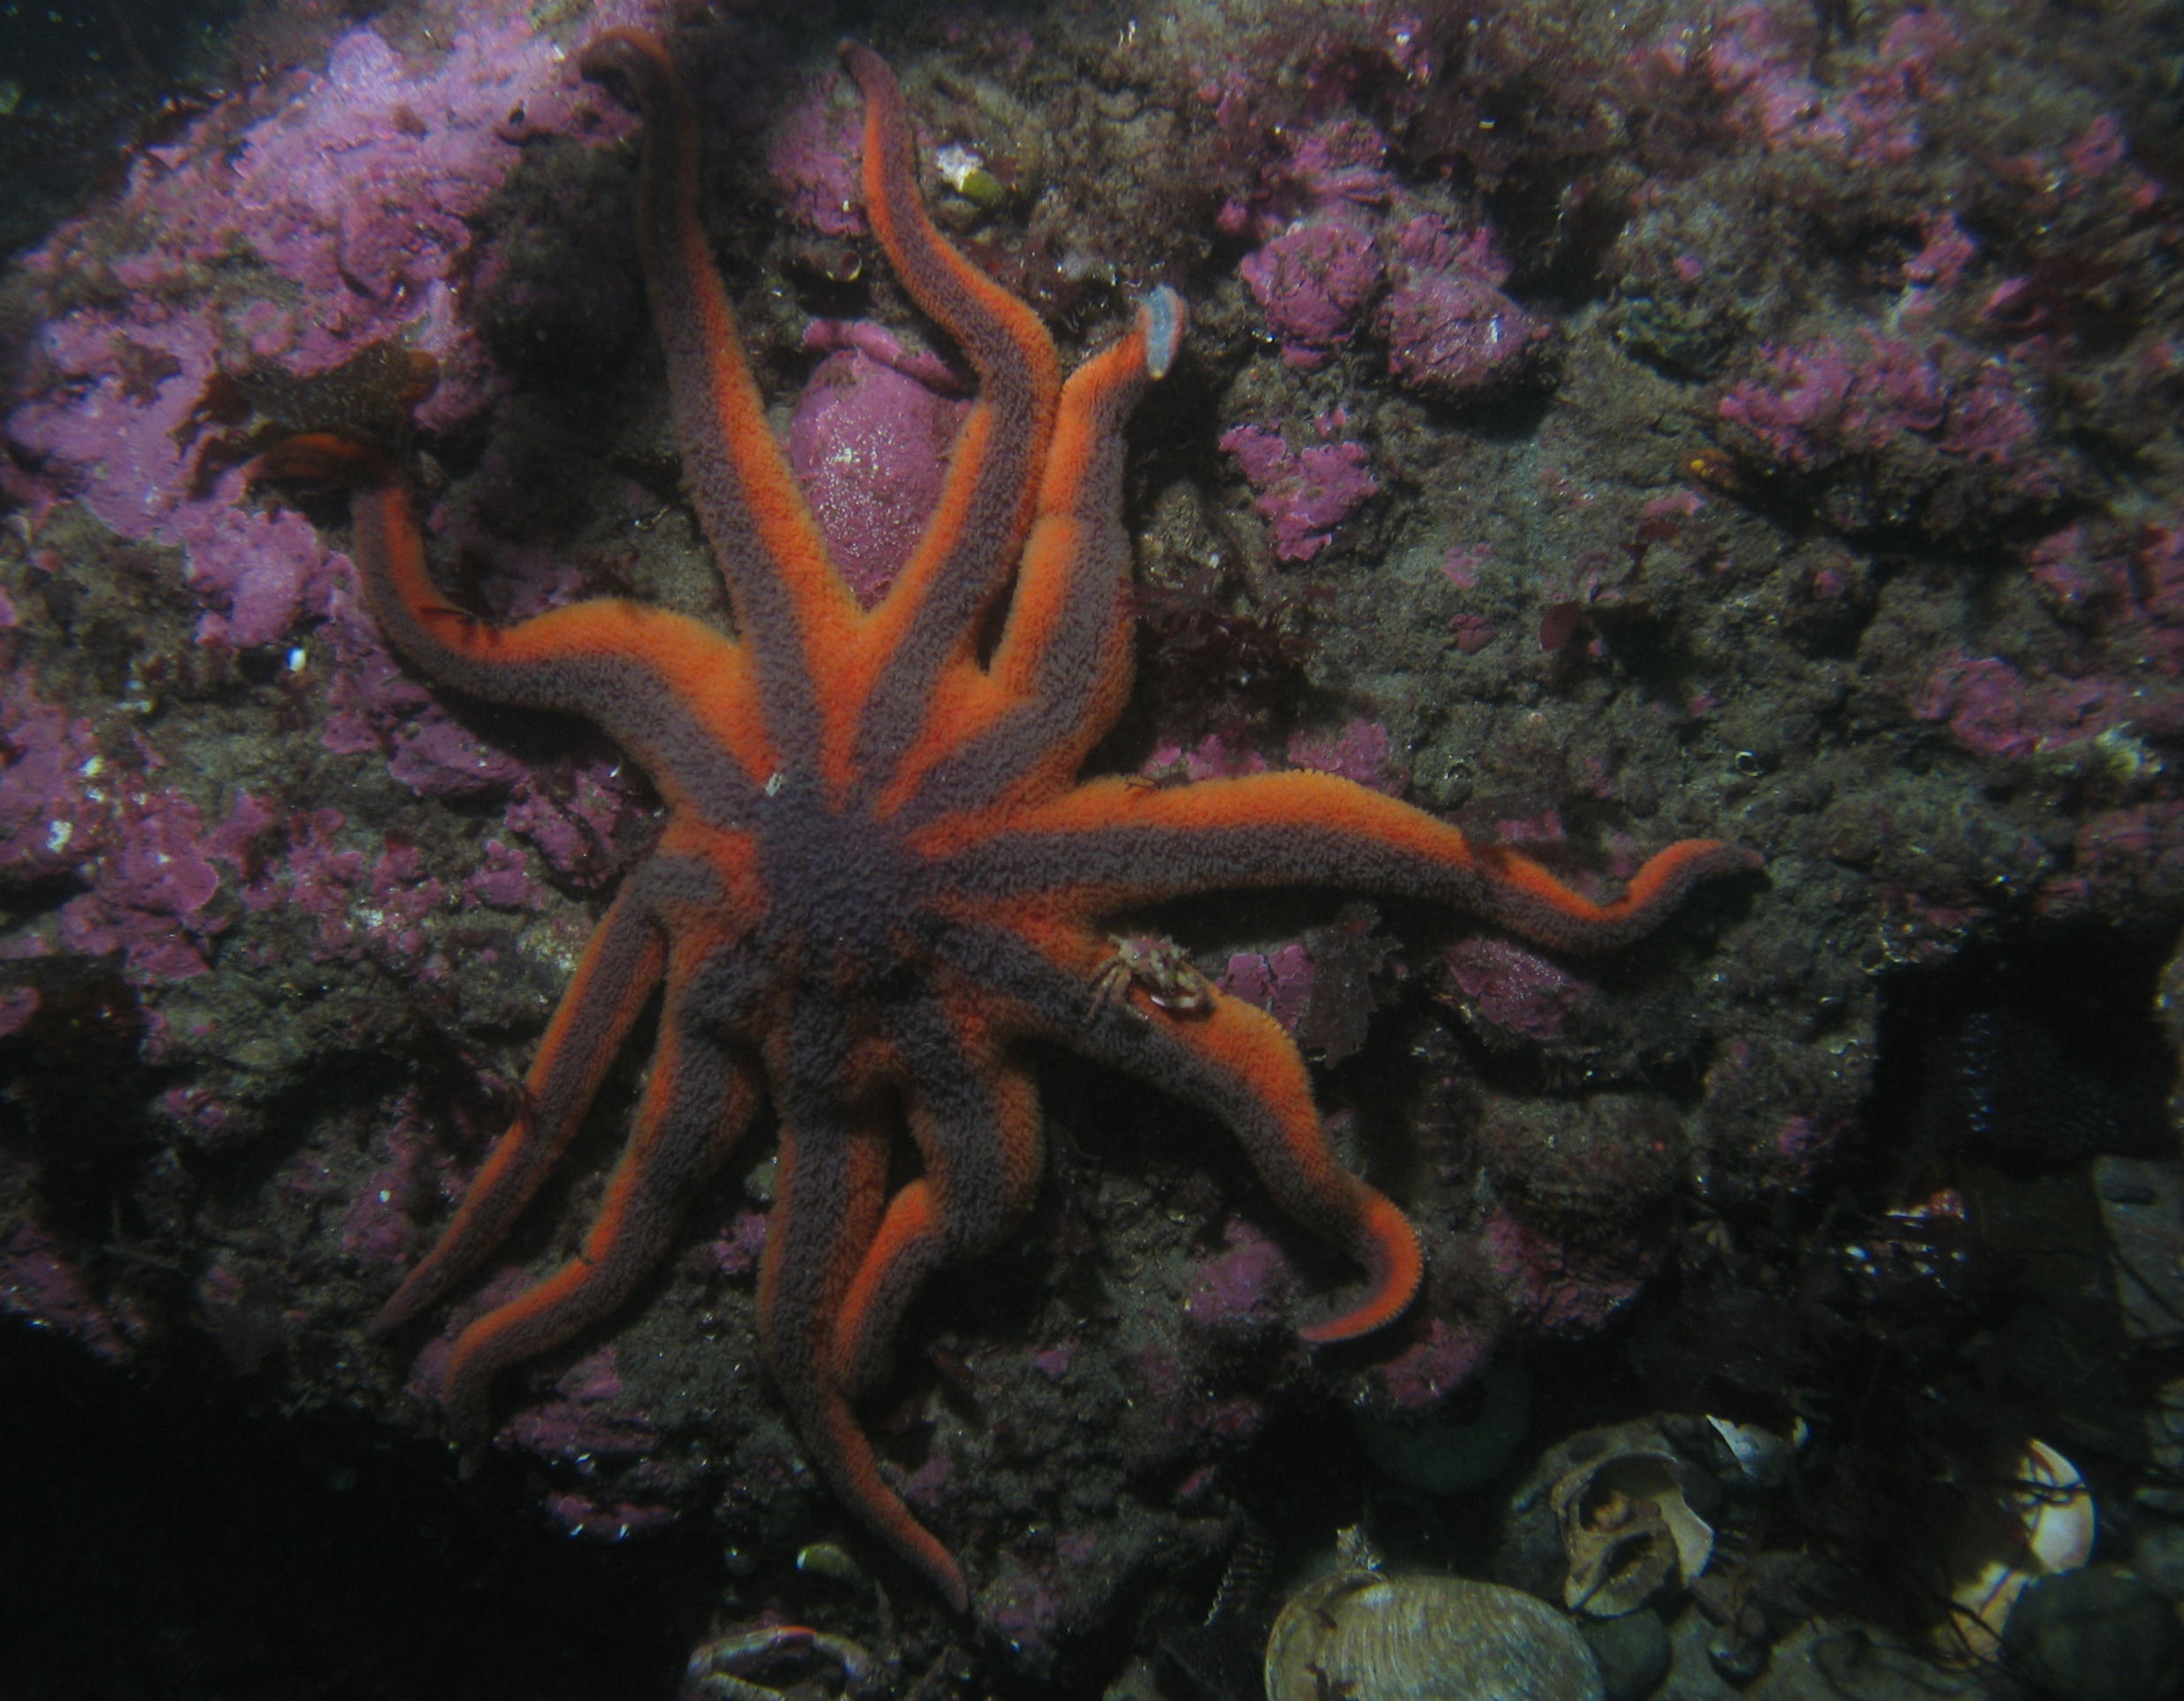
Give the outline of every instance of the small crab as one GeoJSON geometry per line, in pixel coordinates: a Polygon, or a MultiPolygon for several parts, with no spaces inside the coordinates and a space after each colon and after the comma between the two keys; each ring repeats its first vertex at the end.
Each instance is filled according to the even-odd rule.
{"type": "Polygon", "coordinates": [[[1096,1010],[1121,1008],[1144,1017],[1127,999],[1131,985],[1142,987],[1153,1006],[1176,1014],[1188,1015],[1204,1012],[1212,1008],[1215,987],[1176,942],[1162,935],[1138,934],[1111,937],[1115,952],[1100,964],[1095,981],[1096,1010]]]}

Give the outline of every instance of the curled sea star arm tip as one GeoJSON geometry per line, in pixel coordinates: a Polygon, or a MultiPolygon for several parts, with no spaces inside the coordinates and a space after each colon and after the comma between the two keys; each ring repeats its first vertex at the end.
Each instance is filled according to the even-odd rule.
{"type": "Polygon", "coordinates": [[[1335,776],[1291,771],[1160,789],[1116,779],[1081,785],[997,823],[941,824],[931,835],[935,853],[948,854],[951,885],[965,893],[999,899],[1038,897],[1113,910],[1211,891],[1284,885],[1343,887],[1426,899],[1471,911],[1539,943],[1576,951],[1613,948],[1651,931],[1699,883],[1759,867],[1756,852],[1717,839],[1686,840],[1668,847],[1643,864],[1621,897],[1602,905],[1570,888],[1534,861],[1503,847],[1477,845],[1458,829],[1409,805],[1335,776]]]}
{"type": "Polygon", "coordinates": [[[1293,1042],[1273,1018],[1248,1003],[1215,992],[1191,1015],[1120,1010],[1100,993],[1095,966],[1108,952],[1105,937],[1068,919],[1028,909],[974,920],[969,912],[946,946],[954,964],[1008,1000],[1023,1026],[1213,1115],[1234,1133],[1259,1178],[1289,1214],[1348,1253],[1368,1273],[1367,1294],[1346,1312],[1303,1331],[1315,1344],[1351,1339],[1383,1327],[1407,1308],[1422,1278],[1423,1260],[1414,1234],[1399,1207],[1342,1166],[1328,1143],[1307,1070],[1293,1042]]]}

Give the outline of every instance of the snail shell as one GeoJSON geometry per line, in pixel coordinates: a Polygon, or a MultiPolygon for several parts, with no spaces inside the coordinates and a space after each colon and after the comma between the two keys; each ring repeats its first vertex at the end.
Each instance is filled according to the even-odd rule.
{"type": "Polygon", "coordinates": [[[1582,1639],[1567,1620],[1536,1598],[1502,1586],[1461,1578],[1345,1571],[1321,1578],[1293,1595],[1277,1619],[1267,1648],[1264,1670],[1267,1701],[1322,1701],[1330,1695],[1353,1701],[1603,1701],[1599,1672],[1582,1639]]]}
{"type": "Polygon", "coordinates": [[[1686,1499],[1685,1487],[1697,1473],[1664,1438],[1625,1426],[1615,1432],[1619,1444],[1570,1470],[1553,1485],[1550,1501],[1568,1559],[1564,1604],[1598,1618],[1615,1617],[1635,1611],[1667,1582],[1685,1586],[1704,1571],[1713,1555],[1713,1532],[1686,1499]]]}

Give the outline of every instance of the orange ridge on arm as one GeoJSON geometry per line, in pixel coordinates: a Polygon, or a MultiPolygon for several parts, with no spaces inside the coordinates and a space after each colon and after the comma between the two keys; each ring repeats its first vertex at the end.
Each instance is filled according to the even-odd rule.
{"type": "Polygon", "coordinates": [[[686,477],[717,559],[734,567],[724,574],[740,630],[770,654],[796,653],[808,678],[821,678],[854,642],[863,617],[827,555],[821,534],[776,442],[744,350],[732,307],[697,215],[701,148],[696,117],[674,63],[657,37],[644,30],[619,27],[605,32],[586,50],[579,64],[586,77],[618,79],[633,93],[644,122],[637,237],[656,328],[664,351],[686,477]]]}
{"type": "Polygon", "coordinates": [[[1127,593],[1133,563],[1118,511],[1123,429],[1144,387],[1169,370],[1184,330],[1181,299],[1164,287],[1141,303],[1132,327],[1123,338],[1078,367],[1063,388],[1054,439],[1006,623],[988,669],[959,666],[941,677],[933,709],[877,809],[885,816],[900,809],[941,762],[999,764],[978,802],[1066,784],[1128,696],[1135,652],[1127,593]],[[1010,751],[977,748],[1004,718],[1027,715],[1035,719],[1036,759],[1009,761],[1010,751]],[[1085,629],[1069,631],[1075,617],[1085,629]]]}
{"type": "Polygon", "coordinates": [[[1763,866],[1758,852],[1718,839],[1680,840],[1651,857],[1617,899],[1599,903],[1563,883],[1536,862],[1505,847],[1475,845],[1459,829],[1414,807],[1332,775],[1285,771],[1161,789],[1120,777],[1092,782],[1005,816],[943,822],[917,837],[922,853],[941,857],[961,847],[968,878],[1000,892],[1031,892],[1099,908],[1123,908],[1207,889],[1322,885],[1381,891],[1466,908],[1544,945],[1576,951],[1613,948],[1652,929],[1698,882],[1763,866]]]}
{"type": "Polygon", "coordinates": [[[1038,315],[973,265],[935,226],[918,193],[914,131],[900,85],[885,60],[859,43],[845,42],[840,54],[865,101],[862,171],[865,211],[878,240],[912,299],[964,349],[979,377],[979,391],[952,448],[941,496],[917,547],[870,620],[847,670],[839,671],[830,692],[830,779],[844,788],[853,782],[852,765],[872,763],[881,782],[921,725],[932,724],[925,702],[948,665],[970,655],[981,612],[1001,590],[1031,523],[1038,471],[1052,441],[1061,386],[1058,357],[1038,315]]]}

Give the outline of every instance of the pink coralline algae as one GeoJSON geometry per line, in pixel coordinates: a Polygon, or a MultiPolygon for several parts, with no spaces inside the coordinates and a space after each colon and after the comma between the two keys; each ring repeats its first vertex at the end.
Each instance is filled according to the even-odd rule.
{"type": "MultiPolygon", "coordinates": [[[[1384,165],[1388,142],[1379,130],[1355,116],[1344,116],[1281,132],[1282,151],[1263,162],[1248,195],[1225,203],[1217,219],[1222,231],[1264,243],[1286,228],[1320,215],[1361,217],[1363,210],[1383,207],[1396,193],[1395,179],[1384,165]]],[[[1219,81],[1207,81],[1199,93],[1216,107],[1216,125],[1242,137],[1261,122],[1244,78],[1230,67],[1219,81]]]]}
{"type": "Polygon", "coordinates": [[[1292,941],[1269,953],[1247,952],[1232,954],[1219,983],[1222,991],[1267,1011],[1288,1031],[1294,1034],[1309,1009],[1315,975],[1309,954],[1302,944],[1292,941]]]}
{"type": "Polygon", "coordinates": [[[859,345],[830,354],[815,371],[796,403],[787,438],[792,465],[834,560],[865,607],[873,606],[908,557],[939,499],[950,448],[966,410],[965,403],[936,393],[929,385],[859,345]]]}
{"type": "Polygon", "coordinates": [[[70,900],[61,909],[60,940],[70,950],[95,955],[121,951],[127,973],[138,979],[187,979],[207,970],[211,939],[227,929],[227,918],[208,908],[221,886],[197,805],[175,792],[133,793],[122,799],[112,817],[113,843],[91,870],[91,890],[70,900]]]}
{"type": "Polygon", "coordinates": [[[2140,530],[2134,552],[2136,571],[2131,579],[2148,614],[2166,626],[2184,626],[2184,525],[2148,524],[2140,530]]]}
{"type": "Polygon", "coordinates": [[[1449,1395],[1469,1383],[1486,1368],[1492,1344],[1490,1337],[1476,1329],[1452,1325],[1440,1317],[1431,1318],[1423,1335],[1394,1357],[1374,1367],[1374,1380],[1399,1411],[1426,1412],[1439,1405],[1449,1395]]]}
{"type": "MultiPolygon", "coordinates": [[[[2149,670],[2168,681],[2184,678],[2184,525],[2151,522],[2129,529],[2075,524],[2041,540],[2027,553],[2027,567],[2042,601],[2058,621],[2096,640],[2115,670],[2142,675],[2149,670]]],[[[2133,705],[2132,718],[2144,722],[2148,707],[2143,700],[2133,705]]],[[[2143,699],[2149,682],[2141,678],[2138,694],[2143,699]]]]}
{"type": "Polygon", "coordinates": [[[1467,593],[1477,586],[1481,572],[1491,556],[1490,548],[1484,543],[1459,541],[1451,545],[1440,563],[1440,571],[1452,587],[1467,593]]]}
{"type": "Polygon", "coordinates": [[[1659,1260],[1659,1250],[1632,1242],[1596,1249],[1577,1248],[1519,1220],[1505,1209],[1495,1209],[1482,1228],[1490,1263],[1515,1315],[1541,1334],[1580,1337],[1595,1332],[1638,1295],[1659,1260]]]}
{"type": "Polygon", "coordinates": [[[1392,741],[1385,726],[1363,717],[1354,717],[1333,731],[1303,730],[1291,735],[1285,747],[1286,758],[1293,767],[1332,774],[1391,796],[1401,793],[1406,778],[1392,757],[1392,741]]]}
{"type": "Polygon", "coordinates": [[[19,674],[0,673],[0,883],[27,883],[65,874],[96,854],[105,831],[108,808],[92,781],[101,762],[90,723],[41,700],[19,674]]]}
{"type": "Polygon", "coordinates": [[[676,1520],[673,1511],[666,1506],[619,1500],[601,1501],[574,1491],[556,1491],[548,1494],[543,1504],[548,1513],[572,1536],[613,1543],[671,1524],[676,1520]]]}
{"type": "Polygon", "coordinates": [[[507,828],[529,841],[559,878],[586,888],[602,885],[617,872],[617,845],[619,835],[640,813],[628,773],[619,762],[602,758],[579,764],[566,778],[551,784],[536,773],[518,780],[502,817],[507,828]]]}
{"type": "Polygon", "coordinates": [[[1777,1133],[1775,1152],[1798,1186],[1809,1186],[1814,1184],[1842,1154],[1850,1141],[1851,1129],[1843,1119],[1822,1119],[1801,1113],[1787,1118],[1777,1133]]]}
{"type": "Polygon", "coordinates": [[[261,870],[243,885],[242,900],[248,910],[292,909],[317,919],[312,954],[316,961],[372,960],[389,967],[414,969],[427,949],[421,923],[446,905],[443,884],[424,873],[422,858],[413,847],[388,841],[375,856],[341,845],[347,817],[339,810],[328,808],[299,813],[267,831],[267,854],[261,870]]]}
{"type": "MultiPolygon", "coordinates": [[[[2036,447],[2040,433],[2037,418],[2021,394],[2011,371],[2000,361],[1984,360],[1951,387],[1948,419],[1935,444],[1943,452],[1981,465],[2004,467],[2014,465],[2036,447]]],[[[2050,494],[2057,487],[2053,476],[2043,468],[2027,465],[2018,480],[2023,489],[2050,494]]]]}
{"type": "MultiPolygon", "coordinates": [[[[272,365],[300,376],[326,372],[362,349],[398,333],[438,359],[442,380],[419,418],[441,430],[476,415],[497,389],[491,363],[455,297],[472,255],[472,224],[520,159],[520,140],[562,132],[616,135],[624,120],[603,113],[527,9],[500,0],[445,19],[439,56],[412,65],[368,26],[340,37],[323,73],[303,72],[219,103],[176,139],[142,149],[117,205],[65,226],[24,264],[33,284],[103,271],[113,287],[43,325],[34,349],[39,385],[4,421],[6,443],[35,479],[11,474],[17,494],[36,507],[57,495],[75,497],[119,535],[184,548],[188,579],[211,610],[200,635],[245,647],[277,641],[299,617],[322,615],[327,558],[302,519],[245,513],[239,470],[197,491],[190,416],[218,370],[272,365]]],[[[603,9],[638,16],[634,3],[603,9]]]]}
{"type": "Polygon", "coordinates": [[[1582,1014],[1594,997],[1595,986],[1536,952],[1500,937],[1478,936],[1460,942],[1445,954],[1467,1018],[1483,1037],[1503,1046],[1549,1044],[1566,1036],[1571,1021],[1582,1014]]]}
{"type": "Polygon", "coordinates": [[[1854,456],[1878,456],[1916,441],[1973,465],[2012,468],[2017,487],[2028,494],[2050,494],[2058,487],[2053,471],[2033,457],[2040,435],[2040,425],[2012,371],[2001,361],[1983,360],[1942,339],[1922,346],[1865,328],[1857,345],[1830,336],[1762,351],[1763,377],[1733,385],[1719,402],[1720,418],[1746,432],[1766,458],[1782,470],[1824,470],[1854,456]]]}
{"type": "Polygon", "coordinates": [[[552,1398],[517,1413],[500,1433],[500,1444],[529,1453],[562,1471],[572,1469],[587,1486],[586,1490],[562,1490],[547,1495],[546,1509],[572,1536],[615,1543],[672,1522],[675,1513],[666,1506],[626,1498],[627,1491],[654,1488],[662,1474],[649,1458],[658,1446],[657,1433],[648,1417],[626,1406],[613,1345],[608,1345],[589,1354],[557,1380],[552,1398]],[[589,1488],[604,1476],[602,1467],[608,1461],[640,1460],[632,1468],[617,1468],[612,1477],[614,1493],[589,1488]]]}
{"type": "Polygon", "coordinates": [[[1902,433],[1930,434],[1942,427],[1947,414],[1947,395],[1940,373],[1925,354],[1906,341],[1866,331],[1862,350],[1852,350],[1831,335],[1796,348],[1770,348],[1764,352],[1765,379],[1739,382],[1724,395],[1718,409],[1722,418],[1752,432],[1777,464],[1807,470],[1852,452],[1880,451],[1902,433]]]}
{"type": "Polygon", "coordinates": [[[38,1228],[24,1224],[0,1238],[0,1311],[23,1318],[35,1326],[55,1329],[73,1337],[96,1357],[111,1362],[126,1355],[127,1345],[59,1243],[38,1228]]]}
{"type": "Polygon", "coordinates": [[[1157,746],[1143,763],[1140,771],[1145,778],[1159,781],[1183,779],[1196,781],[1217,778],[1230,778],[1268,771],[1272,764],[1246,741],[1214,732],[1188,747],[1172,742],[1157,746]]]}
{"type": "Polygon", "coordinates": [[[1298,366],[1314,367],[1350,338],[1382,283],[1382,266],[1373,231],[1353,217],[1339,214],[1302,220],[1245,257],[1238,271],[1266,316],[1269,330],[1284,345],[1285,358],[1298,366]]]}
{"type": "Polygon", "coordinates": [[[416,1207],[438,1191],[445,1180],[447,1161],[432,1128],[419,1114],[414,1090],[405,1097],[402,1114],[391,1130],[375,1140],[375,1156],[380,1161],[343,1214],[341,1243],[342,1252],[369,1273],[392,1272],[404,1266],[414,1251],[418,1237],[416,1207]]]}
{"type": "Polygon", "coordinates": [[[2029,679],[2002,658],[1958,655],[1936,668],[1910,712],[1920,721],[1945,724],[1958,743],[1974,755],[2018,762],[2052,749],[2088,740],[2131,716],[2134,709],[2131,695],[2104,679],[2029,679]]]}
{"type": "Polygon", "coordinates": [[[724,1276],[744,1276],[756,1270],[762,1252],[768,1219],[766,1213],[751,1209],[738,1210],[725,1231],[711,1244],[716,1266],[724,1276]]]}
{"type": "MultiPolygon", "coordinates": [[[[1824,88],[1810,73],[1817,57],[1812,9],[1776,0],[1757,0],[1733,9],[1710,35],[1697,61],[1713,91],[1728,100],[1737,122],[1758,134],[1771,151],[1799,149],[1846,157],[1865,166],[1899,164],[1916,157],[1924,142],[1920,108],[1954,91],[1941,73],[1961,42],[1956,28],[1942,10],[1908,7],[1879,39],[1866,65],[1847,88],[1824,88]]],[[[1664,50],[1680,62],[1684,51],[1679,43],[1664,50]]]]}
{"type": "Polygon", "coordinates": [[[861,118],[856,107],[836,99],[839,78],[829,76],[793,105],[775,126],[766,149],[766,171],[790,219],[816,235],[835,238],[862,234],[865,227],[860,178],[861,118]]]}
{"type": "Polygon", "coordinates": [[[1004,1554],[998,1576],[980,1601],[980,1620],[989,1631],[1007,1643],[1016,1659],[1036,1670],[1046,1668],[1054,1659],[1063,1627],[1071,1618],[1066,1579],[1070,1567],[1034,1567],[1012,1552],[1004,1554]]]}
{"type": "Polygon", "coordinates": [[[485,744],[438,703],[427,703],[412,717],[390,729],[388,739],[390,774],[422,797],[464,797],[509,790],[525,776],[524,765],[515,757],[485,744]]]}
{"type": "Polygon", "coordinates": [[[545,891],[532,877],[529,860],[522,850],[498,838],[490,838],[482,846],[480,866],[463,881],[463,888],[465,904],[512,911],[535,911],[544,907],[545,891]]]}
{"type": "Polygon", "coordinates": [[[299,513],[237,514],[218,517],[201,510],[186,517],[187,581],[200,596],[226,611],[206,613],[198,624],[199,641],[225,643],[241,650],[268,646],[281,640],[304,615],[323,615],[335,570],[334,561],[319,543],[315,529],[299,513]]]}
{"type": "Polygon", "coordinates": [[[1453,402],[1487,396],[1525,377],[1552,342],[1552,328],[1521,307],[1498,287],[1508,273],[1486,233],[1461,237],[1436,218],[1422,216],[1410,221],[1399,234],[1390,287],[1379,313],[1379,330],[1387,345],[1389,371],[1402,385],[1434,400],[1453,402]]]}
{"type": "Polygon", "coordinates": [[[1198,1328],[1222,1330],[1240,1329],[1277,1324],[1286,1312],[1294,1276],[1287,1257],[1275,1243],[1245,1222],[1231,1219],[1224,1231],[1225,1250],[1216,1257],[1197,1265],[1184,1304],[1184,1316],[1198,1328]]]}
{"type": "Polygon", "coordinates": [[[2073,838],[2068,870],[2043,883],[2035,908],[2043,917],[2058,920],[2111,916],[2133,904],[2160,900],[2184,882],[2184,802],[2159,801],[2093,813],[2078,823],[2073,838]]]}
{"type": "Polygon", "coordinates": [[[504,1429],[510,1444],[541,1457],[579,1461],[602,1456],[643,1456],[657,1447],[656,1433],[649,1421],[622,1405],[625,1391],[613,1345],[606,1345],[589,1354],[556,1380],[553,1398],[517,1413],[504,1429]]]}
{"type": "MultiPolygon", "coordinates": [[[[1283,754],[1290,767],[1337,775],[1391,795],[1403,791],[1406,777],[1393,755],[1392,739],[1384,725],[1359,716],[1335,728],[1302,729],[1289,736],[1283,754]]],[[[1190,747],[1170,742],[1156,746],[1139,769],[1146,778],[1162,781],[1233,778],[1271,771],[1276,765],[1242,737],[1212,732],[1190,747]]]]}
{"type": "Polygon", "coordinates": [[[1311,369],[1351,341],[1376,297],[1381,301],[1373,328],[1385,344],[1388,370],[1405,387],[1437,400],[1455,402],[1490,395],[1527,374],[1552,341],[1552,329],[1502,291],[1510,270],[1485,227],[1460,233],[1437,216],[1410,213],[1383,164],[1386,140],[1368,126],[1345,119],[1291,135],[1288,155],[1268,165],[1253,203],[1232,202],[1221,215],[1222,228],[1261,239],[1238,268],[1290,364],[1311,369]]]}
{"type": "Polygon", "coordinates": [[[43,1005],[43,999],[34,987],[19,985],[0,989],[0,1039],[23,1032],[35,1019],[43,1005]]]}
{"type": "Polygon", "coordinates": [[[1924,288],[1944,291],[1959,282],[1978,254],[1978,244],[1953,214],[1930,215],[1922,221],[1923,247],[1905,263],[1905,278],[1910,284],[1924,288]]]}
{"type": "Polygon", "coordinates": [[[343,558],[318,638],[330,658],[321,742],[329,749],[347,755],[379,751],[387,757],[390,774],[423,797],[466,797],[509,791],[528,777],[523,763],[481,742],[395,660],[356,594],[352,571],[343,558]]]}
{"type": "Polygon", "coordinates": [[[219,1253],[194,1285],[195,1321],[237,1375],[255,1375],[271,1357],[287,1351],[310,1315],[307,1308],[285,1303],[288,1286],[253,1262],[228,1250],[219,1253]]]}
{"type": "Polygon", "coordinates": [[[2131,588],[2118,563],[2104,558],[2090,548],[2086,526],[2074,524],[2040,540],[2027,553],[2027,567],[2045,603],[2058,620],[2073,626],[2089,624],[2115,603],[2129,596],[2131,588]]]}
{"type": "Polygon", "coordinates": [[[1369,458],[1364,445],[1352,441],[1317,443],[1295,450],[1279,433],[1258,426],[1240,425],[1229,430],[1219,440],[1221,448],[1236,456],[1254,492],[1254,507],[1272,530],[1274,552],[1280,560],[1304,562],[1316,557],[1332,540],[1336,530],[1381,488],[1368,469],[1369,458]]]}
{"type": "MultiPolygon", "coordinates": [[[[525,140],[554,133],[611,137],[626,120],[600,107],[526,10],[496,2],[449,15],[439,57],[410,62],[368,27],[341,36],[323,73],[301,73],[216,107],[175,141],[145,150],[117,205],[65,228],[25,264],[33,283],[107,269],[116,287],[47,320],[33,350],[32,387],[4,421],[8,489],[37,527],[55,501],[72,497],[119,536],[180,549],[184,580],[203,605],[199,641],[240,650],[275,646],[315,622],[289,665],[324,693],[323,742],[336,752],[383,754],[395,778],[426,797],[510,796],[505,825],[530,839],[563,877],[595,884],[615,867],[614,836],[633,807],[629,787],[602,771],[552,790],[518,760],[484,743],[395,663],[357,599],[348,562],[325,549],[302,514],[246,509],[240,470],[199,479],[194,414],[216,373],[249,369],[317,374],[392,333],[437,356],[443,379],[419,420],[442,431],[477,414],[498,390],[487,359],[453,292],[476,258],[471,219],[508,180],[525,140]]],[[[426,951],[420,923],[446,900],[409,847],[342,847],[336,812],[259,823],[256,847],[207,832],[198,803],[176,793],[94,781],[103,762],[87,723],[45,706],[11,678],[0,707],[0,879],[73,876],[88,887],[57,911],[53,941],[76,952],[119,953],[133,981],[181,980],[204,972],[234,910],[219,900],[222,863],[233,863],[248,913],[291,903],[318,923],[313,954],[416,967],[426,951]]],[[[513,844],[496,839],[463,895],[496,908],[536,908],[545,898],[513,844]]],[[[602,23],[644,11],[617,0],[602,23]]],[[[532,597],[538,587],[510,580],[495,589],[532,597]]]]}
{"type": "MultiPolygon", "coordinates": [[[[1475,589],[1490,553],[1485,543],[1457,543],[1451,546],[1439,566],[1443,575],[1453,588],[1463,594],[1475,589]]],[[[1498,628],[1490,617],[1466,609],[1451,617],[1450,627],[1457,650],[1463,655],[1473,655],[1484,648],[1498,635],[1498,628]]]]}

